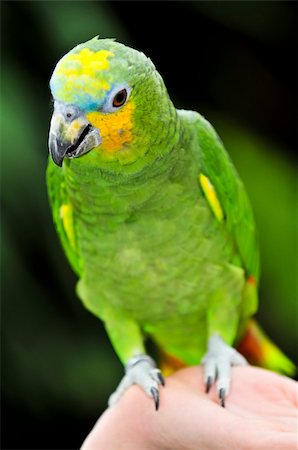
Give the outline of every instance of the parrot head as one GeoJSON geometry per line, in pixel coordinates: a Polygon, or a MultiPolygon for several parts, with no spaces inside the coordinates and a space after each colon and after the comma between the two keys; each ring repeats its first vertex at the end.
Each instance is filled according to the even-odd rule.
{"type": "Polygon", "coordinates": [[[90,163],[106,164],[111,162],[122,165],[128,165],[147,157],[152,158],[166,149],[164,143],[171,143],[170,136],[175,134],[176,113],[173,105],[169,98],[162,79],[151,61],[142,53],[109,39],[100,39],[97,37],[77,46],[63,57],[56,66],[50,81],[50,87],[54,102],[54,110],[49,131],[49,149],[52,159],[58,166],[62,166],[64,159],[67,164],[90,163]]]}

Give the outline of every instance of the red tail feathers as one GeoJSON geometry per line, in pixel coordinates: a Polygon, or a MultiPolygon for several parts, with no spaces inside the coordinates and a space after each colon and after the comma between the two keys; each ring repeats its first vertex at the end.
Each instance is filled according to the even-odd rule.
{"type": "Polygon", "coordinates": [[[241,352],[251,364],[263,367],[286,375],[293,376],[296,371],[296,367],[268,337],[260,327],[255,320],[250,320],[245,334],[237,348],[237,350],[241,352]]]}

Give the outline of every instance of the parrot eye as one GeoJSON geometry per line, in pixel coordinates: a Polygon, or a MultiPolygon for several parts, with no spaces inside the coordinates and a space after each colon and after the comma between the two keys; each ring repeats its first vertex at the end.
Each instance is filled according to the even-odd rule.
{"type": "Polygon", "coordinates": [[[113,107],[118,108],[122,106],[123,106],[127,99],[127,91],[124,87],[124,89],[122,89],[114,96],[113,101],[113,107]]]}
{"type": "Polygon", "coordinates": [[[110,113],[115,112],[124,105],[127,101],[129,97],[131,90],[130,86],[124,85],[119,85],[113,89],[112,90],[107,96],[105,101],[102,107],[102,111],[106,113],[110,113]]]}

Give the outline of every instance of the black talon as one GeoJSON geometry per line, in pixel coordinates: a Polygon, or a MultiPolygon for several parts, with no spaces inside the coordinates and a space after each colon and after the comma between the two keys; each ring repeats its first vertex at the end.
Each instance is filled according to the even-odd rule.
{"type": "Polygon", "coordinates": [[[156,412],[158,410],[159,406],[159,394],[158,390],[154,387],[152,387],[150,391],[152,395],[154,400],[156,412]]]}
{"type": "Polygon", "coordinates": [[[208,376],[206,384],[206,387],[205,392],[208,393],[211,387],[212,383],[212,377],[210,376],[208,376]]]}
{"type": "Polygon", "coordinates": [[[215,380],[214,381],[216,382],[218,378],[218,370],[216,367],[215,376],[215,380]]]}
{"type": "Polygon", "coordinates": [[[225,407],[225,394],[226,392],[224,388],[222,388],[219,390],[219,394],[220,402],[222,407],[225,407]]]}
{"type": "Polygon", "coordinates": [[[165,386],[165,379],[160,371],[159,373],[158,371],[157,376],[161,385],[164,386],[165,386]]]}

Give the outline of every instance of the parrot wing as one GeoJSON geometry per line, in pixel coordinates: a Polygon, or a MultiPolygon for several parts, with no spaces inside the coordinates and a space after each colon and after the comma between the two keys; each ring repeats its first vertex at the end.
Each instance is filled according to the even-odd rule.
{"type": "Polygon", "coordinates": [[[63,171],[59,168],[50,160],[49,161],[47,172],[47,182],[48,190],[52,212],[54,222],[65,253],[74,272],[79,276],[81,273],[81,267],[75,233],[75,222],[73,212],[73,208],[65,187],[63,176],[63,171]]]}
{"type": "Polygon", "coordinates": [[[207,120],[198,114],[198,118],[195,123],[196,123],[200,149],[200,160],[201,172],[199,178],[202,189],[212,210],[219,221],[223,221],[234,240],[245,270],[248,281],[252,284],[257,284],[259,277],[259,259],[258,242],[254,218],[251,206],[243,184],[232,163],[220,139],[214,129],[207,120]]]}

